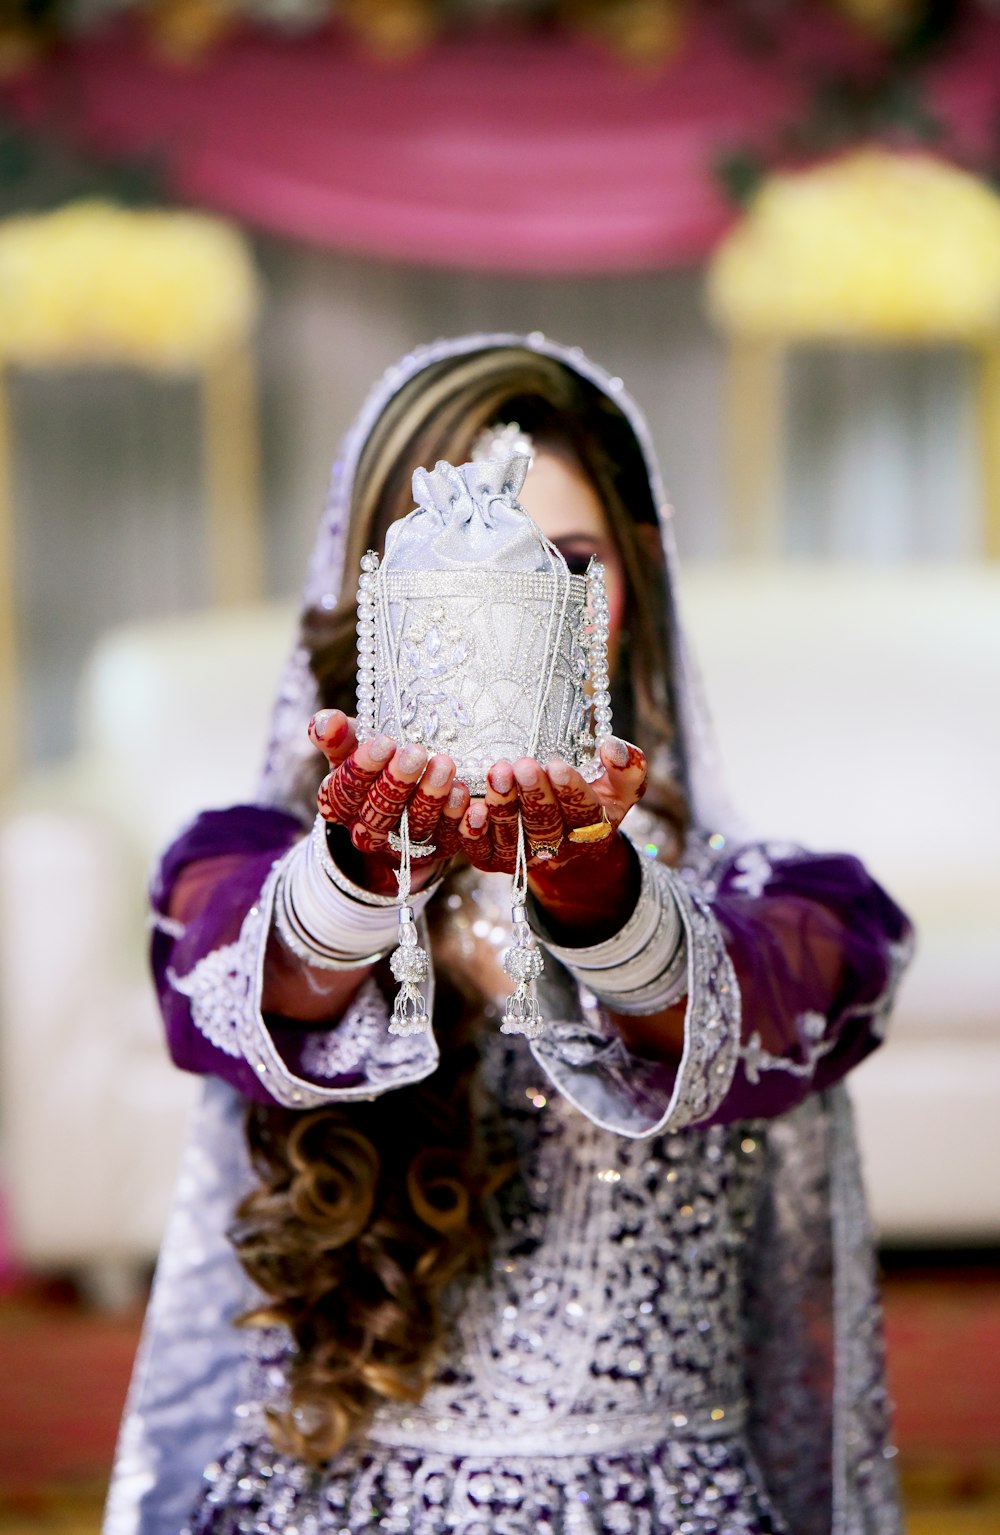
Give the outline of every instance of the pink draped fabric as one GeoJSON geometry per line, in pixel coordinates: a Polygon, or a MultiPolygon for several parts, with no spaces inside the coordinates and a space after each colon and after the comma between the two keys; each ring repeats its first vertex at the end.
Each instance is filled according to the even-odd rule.
{"type": "MultiPolygon", "coordinates": [[[[294,42],[252,33],[235,36],[202,65],[182,70],[154,58],[140,35],[127,26],[72,45],[54,61],[7,89],[8,102],[23,117],[37,122],[57,116],[81,142],[104,154],[153,153],[163,156],[173,194],[283,235],[398,261],[497,271],[581,273],[649,269],[698,260],[709,250],[732,216],[712,172],[720,151],[767,138],[800,108],[812,67],[858,54],[858,38],[820,10],[785,27],[779,50],[761,55],[737,46],[732,30],[707,8],[692,24],[677,57],[657,72],[640,72],[583,43],[552,35],[484,32],[442,42],[420,61],[381,67],[334,30],[294,42]]],[[[981,147],[991,126],[1000,74],[1000,16],[983,15],[934,72],[931,96],[961,144],[981,147]]]]}

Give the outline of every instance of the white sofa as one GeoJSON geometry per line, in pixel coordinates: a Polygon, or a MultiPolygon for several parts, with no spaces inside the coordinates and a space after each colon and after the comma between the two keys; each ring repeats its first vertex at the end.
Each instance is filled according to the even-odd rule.
{"type": "Polygon", "coordinates": [[[89,658],[78,699],[77,750],[64,761],[26,776],[7,798],[0,824],[0,1177],[5,1187],[15,1255],[25,1266],[80,1269],[100,1296],[112,1301],[128,1294],[128,1275],[155,1254],[167,1210],[188,1113],[197,1091],[197,1080],[173,1069],[166,1056],[145,961],[145,889],[156,853],[198,809],[251,797],[277,677],[293,632],[293,611],[277,604],[212,612],[113,630],[89,658]]]}
{"type": "MultiPolygon", "coordinates": [[[[1000,741],[1000,569],[879,570],[787,565],[691,568],[684,577],[685,610],[704,671],[732,784],[752,826],[817,847],[856,849],[917,919],[919,956],[904,988],[892,1043],[856,1073],[856,1099],[876,1216],[884,1237],[901,1241],[995,1241],[1000,1233],[1000,823],[994,804],[1000,741]]],[[[278,604],[135,626],[109,634],[91,659],[81,695],[78,750],[66,762],[26,777],[9,799],[0,832],[0,1135],[15,1247],[24,1263],[108,1272],[153,1256],[195,1083],[168,1066],[144,972],[144,876],[156,851],[199,806],[232,802],[250,793],[273,686],[292,630],[292,611],[278,604]]]]}
{"type": "Polygon", "coordinates": [[[721,754],[741,809],[753,827],[821,848],[857,851],[917,924],[917,954],[900,996],[888,1047],[876,1053],[852,1078],[874,1214],[884,1237],[901,1242],[995,1241],[1000,1234],[1000,765],[1000,566],[957,566],[890,568],[791,565],[689,569],[684,582],[685,609],[720,736],[721,754]]]}

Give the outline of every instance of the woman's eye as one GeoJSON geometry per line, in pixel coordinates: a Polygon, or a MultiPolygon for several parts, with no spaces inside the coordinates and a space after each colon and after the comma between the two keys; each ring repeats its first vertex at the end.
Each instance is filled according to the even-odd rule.
{"type": "Polygon", "coordinates": [[[594,555],[594,551],[587,549],[563,549],[561,551],[571,574],[585,574],[590,562],[594,555]]]}

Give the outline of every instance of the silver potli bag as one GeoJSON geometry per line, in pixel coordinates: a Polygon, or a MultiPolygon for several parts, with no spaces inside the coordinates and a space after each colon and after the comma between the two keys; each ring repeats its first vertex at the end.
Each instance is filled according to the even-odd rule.
{"type": "MultiPolygon", "coordinates": [[[[531,460],[517,455],[453,466],[445,462],[413,474],[415,510],[389,528],[383,560],[371,551],[362,558],[358,597],[357,734],[361,741],[377,732],[451,755],[472,795],[484,793],[488,768],[501,758],[562,756],[590,780],[601,772],[600,745],[612,731],[607,659],[608,615],[603,566],[593,559],[585,575],[571,575],[561,554],[516,501],[531,460]]],[[[429,1024],[421,985],[428,973],[428,956],[420,944],[409,903],[411,858],[432,855],[432,844],[411,845],[405,811],[392,844],[399,853],[398,889],[400,936],[390,967],[400,985],[389,1030],[397,1035],[418,1032],[429,1024]]],[[[536,1038],[543,1029],[533,985],[543,965],[526,918],[527,853],[524,829],[520,823],[512,895],[513,941],[502,962],[515,986],[506,1007],[501,1030],[536,1038]]]]}

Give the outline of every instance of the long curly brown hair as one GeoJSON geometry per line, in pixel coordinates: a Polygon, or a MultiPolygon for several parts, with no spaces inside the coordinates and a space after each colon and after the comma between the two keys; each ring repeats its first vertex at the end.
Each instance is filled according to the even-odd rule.
{"type": "Polygon", "coordinates": [[[245,1326],[286,1326],[296,1346],[289,1373],[289,1406],[269,1413],[275,1445],[315,1464],[326,1460],[363,1429],[380,1400],[417,1401],[433,1376],[447,1332],[442,1300],[451,1281],[481,1265],[489,1246],[483,1199],[513,1170],[510,1161],[486,1164],[473,1121],[471,1087],[479,1054],[468,1026],[473,1016],[466,997],[446,999],[465,1025],[452,1034],[441,1067],[426,1084],[342,1109],[324,1109],[303,1113],[255,1103],[248,1109],[247,1132],[252,1164],[260,1182],[239,1204],[230,1236],[245,1270],[267,1299],[241,1319],[245,1326]]]}
{"type": "MultiPolygon", "coordinates": [[[[477,1269],[489,1248],[486,1196],[512,1171],[509,1163],[488,1162],[478,1138],[473,1104],[476,1061],[475,1027],[484,999],[453,970],[438,988],[434,1023],[445,1030],[442,1064],[431,1079],[367,1103],[303,1114],[257,1104],[250,1109],[247,1134],[259,1185],[242,1201],[231,1236],[241,1263],[267,1299],[244,1319],[250,1325],[284,1324],[294,1340],[288,1409],[273,1416],[272,1431],[278,1445],[313,1463],[323,1462],[360,1434],[381,1400],[418,1400],[434,1375],[447,1335],[445,1293],[454,1280],[477,1269]]],[[[556,362],[519,347],[503,347],[435,364],[405,385],[384,410],[361,454],[357,469],[342,593],[334,612],[314,608],[303,617],[303,630],[323,704],[352,712],[357,662],[354,593],[358,560],[366,548],[381,548],[388,525],[411,509],[410,480],[415,467],[467,459],[478,431],[494,422],[516,420],[536,441],[569,452],[591,478],[601,499],[626,577],[625,628],[630,639],[620,654],[613,688],[617,729],[641,745],[651,763],[649,804],[682,836],[688,816],[682,766],[677,760],[660,540],[640,533],[658,521],[641,452],[626,418],[599,390],[556,362]]],[[[435,901],[440,931],[446,902],[435,901]]]]}

